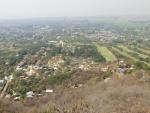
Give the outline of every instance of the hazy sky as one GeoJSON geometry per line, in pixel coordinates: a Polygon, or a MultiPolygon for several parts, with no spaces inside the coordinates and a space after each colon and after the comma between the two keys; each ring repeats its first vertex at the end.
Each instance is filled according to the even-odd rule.
{"type": "Polygon", "coordinates": [[[128,16],[135,15],[140,15],[138,16],[145,15],[150,16],[150,0],[0,0],[0,18],[23,18],[42,17],[52,17],[79,16],[111,16],[130,15],[128,16]]]}

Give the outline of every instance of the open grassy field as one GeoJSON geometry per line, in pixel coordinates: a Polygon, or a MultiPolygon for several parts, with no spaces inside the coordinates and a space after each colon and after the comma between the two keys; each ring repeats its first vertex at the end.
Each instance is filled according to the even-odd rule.
{"type": "Polygon", "coordinates": [[[147,54],[150,54],[150,50],[148,50],[141,48],[136,48],[139,50],[147,54]]]}
{"type": "Polygon", "coordinates": [[[106,60],[107,62],[111,62],[116,61],[116,57],[115,56],[107,47],[101,46],[97,44],[94,45],[98,48],[97,49],[103,56],[106,60]]]}
{"type": "Polygon", "coordinates": [[[150,50],[145,49],[137,46],[136,45],[133,45],[129,46],[130,49],[139,53],[149,56],[150,54],[150,50]]]}
{"type": "Polygon", "coordinates": [[[127,53],[118,49],[114,47],[112,47],[113,50],[118,53],[121,54],[121,55],[133,60],[134,61],[138,61],[138,59],[137,59],[134,57],[133,57],[127,53]]]}
{"type": "Polygon", "coordinates": [[[142,62],[147,65],[150,66],[150,63],[143,61],[142,61],[139,59],[127,53],[127,51],[122,51],[119,49],[115,47],[112,47],[113,51],[117,52],[118,53],[123,56],[125,56],[125,57],[130,59],[134,61],[135,62],[139,61],[142,62]]]}
{"type": "Polygon", "coordinates": [[[148,47],[144,45],[141,44],[137,46],[145,50],[150,51],[150,47],[148,47]]]}
{"type": "Polygon", "coordinates": [[[123,49],[123,51],[124,51],[137,54],[139,55],[139,57],[143,58],[147,58],[148,56],[140,53],[132,50],[131,49],[127,49],[129,48],[123,45],[118,45],[119,48],[123,49]]]}

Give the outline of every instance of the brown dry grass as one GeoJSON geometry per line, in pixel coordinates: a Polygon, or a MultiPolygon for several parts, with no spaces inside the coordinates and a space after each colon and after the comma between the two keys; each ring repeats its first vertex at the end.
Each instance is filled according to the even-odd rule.
{"type": "MultiPolygon", "coordinates": [[[[101,82],[93,86],[87,86],[86,88],[72,89],[73,90],[68,89],[64,90],[60,95],[56,95],[53,97],[51,96],[50,102],[46,106],[44,105],[40,111],[42,113],[148,113],[149,110],[150,112],[150,89],[149,84],[145,84],[137,79],[133,77],[126,77],[118,80],[114,80],[109,82],[110,83],[105,83],[101,82]],[[54,112],[49,112],[52,110],[54,112]]],[[[35,113],[37,112],[32,112],[35,113]]]]}
{"type": "Polygon", "coordinates": [[[37,104],[33,105],[24,107],[20,104],[15,106],[11,106],[11,104],[6,104],[4,105],[8,107],[3,107],[3,108],[0,112],[1,113],[53,113],[149,113],[150,109],[150,86],[149,88],[150,83],[145,83],[140,81],[138,78],[134,77],[127,76],[119,79],[116,79],[116,78],[111,81],[107,83],[101,82],[99,82],[94,85],[92,85],[75,89],[71,89],[67,88],[59,87],[57,91],[49,96],[46,96],[35,100],[33,101],[37,104]],[[17,112],[12,112],[13,110],[17,112]],[[19,111],[22,110],[21,112],[19,111]]]}

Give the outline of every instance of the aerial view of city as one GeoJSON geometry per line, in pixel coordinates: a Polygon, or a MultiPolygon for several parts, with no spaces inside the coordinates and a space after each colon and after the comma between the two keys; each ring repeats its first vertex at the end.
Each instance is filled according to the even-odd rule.
{"type": "Polygon", "coordinates": [[[69,0],[56,1],[52,0],[14,0],[10,1],[0,0],[0,83],[0,113],[150,113],[150,7],[149,9],[150,2],[147,0],[133,0],[133,2],[120,0],[105,1],[103,0],[85,0],[81,1],[69,0]]]}

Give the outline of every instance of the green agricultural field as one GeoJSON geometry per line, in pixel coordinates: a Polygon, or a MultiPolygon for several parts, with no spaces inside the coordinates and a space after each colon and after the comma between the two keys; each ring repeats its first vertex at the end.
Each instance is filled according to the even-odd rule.
{"type": "Polygon", "coordinates": [[[150,55],[150,50],[145,49],[134,45],[131,45],[129,48],[134,51],[136,51],[142,54],[146,55],[150,55]]]}
{"type": "Polygon", "coordinates": [[[122,51],[117,48],[113,47],[111,48],[116,52],[117,52],[123,56],[124,56],[134,61],[135,62],[139,61],[145,63],[143,64],[148,64],[146,65],[150,66],[150,63],[144,62],[146,61],[141,61],[138,59],[132,56],[125,51],[122,51]]]}
{"type": "Polygon", "coordinates": [[[148,51],[150,51],[150,48],[144,45],[140,45],[142,44],[138,45],[138,47],[148,51]]]}
{"type": "Polygon", "coordinates": [[[107,62],[111,62],[116,61],[116,58],[114,54],[113,56],[113,54],[107,47],[101,46],[97,44],[94,45],[97,47],[98,52],[100,52],[102,56],[106,59],[107,62]]]}
{"type": "Polygon", "coordinates": [[[147,54],[150,54],[150,50],[148,50],[141,48],[136,48],[141,51],[142,51],[147,54]]]}
{"type": "Polygon", "coordinates": [[[131,49],[127,49],[129,48],[123,45],[118,45],[119,48],[123,49],[123,51],[130,52],[131,53],[135,53],[139,55],[139,57],[144,58],[148,58],[148,56],[140,53],[132,50],[131,49]]]}
{"type": "Polygon", "coordinates": [[[138,59],[137,59],[134,57],[133,57],[127,53],[118,49],[114,47],[111,48],[116,52],[117,52],[123,56],[127,57],[128,58],[133,60],[134,61],[138,61],[138,59]]]}

